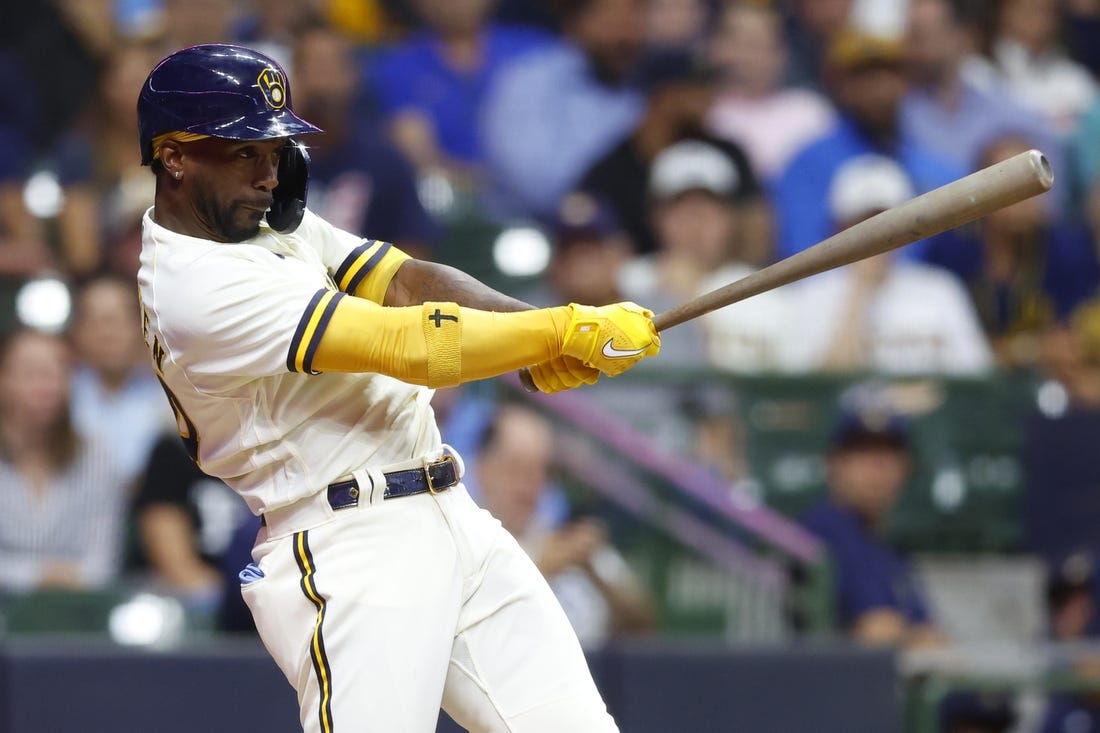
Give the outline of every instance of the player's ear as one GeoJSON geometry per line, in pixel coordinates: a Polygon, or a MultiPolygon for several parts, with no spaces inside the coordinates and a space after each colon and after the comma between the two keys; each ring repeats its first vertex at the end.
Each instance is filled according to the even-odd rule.
{"type": "Polygon", "coordinates": [[[182,149],[178,142],[171,140],[167,140],[161,146],[159,159],[163,168],[170,178],[178,180],[182,178],[183,172],[182,149]]]}

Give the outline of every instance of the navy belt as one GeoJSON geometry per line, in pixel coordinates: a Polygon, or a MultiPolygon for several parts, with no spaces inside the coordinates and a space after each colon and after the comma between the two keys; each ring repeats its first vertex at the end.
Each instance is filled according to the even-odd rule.
{"type": "MultiPolygon", "coordinates": [[[[443,458],[424,467],[390,472],[383,474],[386,481],[383,499],[391,499],[425,493],[439,493],[457,484],[460,479],[456,461],[451,455],[445,453],[443,458]]],[[[362,490],[357,480],[353,478],[348,480],[335,482],[327,486],[327,496],[330,506],[335,510],[350,508],[358,505],[362,490]]]]}

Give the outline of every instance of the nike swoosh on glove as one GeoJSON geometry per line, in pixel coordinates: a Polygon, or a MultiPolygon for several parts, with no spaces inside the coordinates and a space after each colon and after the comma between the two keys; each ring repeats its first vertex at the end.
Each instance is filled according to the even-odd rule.
{"type": "Polygon", "coordinates": [[[630,302],[624,302],[598,307],[570,304],[571,318],[566,330],[561,353],[578,359],[587,366],[613,377],[626,371],[647,356],[655,356],[660,351],[660,338],[652,322],[653,312],[630,302]]]}

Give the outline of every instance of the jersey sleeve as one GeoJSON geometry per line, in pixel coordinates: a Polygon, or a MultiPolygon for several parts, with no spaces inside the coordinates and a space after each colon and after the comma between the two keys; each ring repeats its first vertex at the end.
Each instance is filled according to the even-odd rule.
{"type": "Polygon", "coordinates": [[[244,252],[244,244],[188,262],[178,276],[164,279],[151,302],[166,339],[163,353],[154,355],[158,361],[171,360],[183,369],[198,389],[209,388],[211,376],[253,378],[295,372],[311,373],[312,356],[338,301],[345,296],[332,288],[330,279],[315,265],[254,247],[244,252]]]}
{"type": "Polygon", "coordinates": [[[332,225],[308,210],[296,233],[317,250],[339,291],[382,304],[387,288],[398,268],[409,256],[390,243],[359,237],[332,225]]]}

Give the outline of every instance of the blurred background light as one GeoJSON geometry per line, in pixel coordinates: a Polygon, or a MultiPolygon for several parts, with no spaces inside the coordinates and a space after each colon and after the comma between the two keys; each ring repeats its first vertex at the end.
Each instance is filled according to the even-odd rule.
{"type": "Polygon", "coordinates": [[[64,202],[64,192],[55,174],[49,171],[39,171],[28,178],[24,186],[23,192],[24,204],[30,213],[37,218],[46,219],[55,217],[59,212],[64,202]]]}
{"type": "Polygon", "coordinates": [[[16,315],[20,322],[29,327],[53,333],[61,332],[67,324],[71,313],[72,299],[68,286],[61,280],[50,276],[33,279],[25,283],[19,290],[15,298],[16,315]]]}
{"type": "Polygon", "coordinates": [[[141,593],[111,610],[107,627],[111,637],[117,643],[130,646],[141,646],[163,648],[172,646],[181,640],[185,627],[185,613],[180,603],[174,599],[147,593],[141,593]]]}
{"type": "Polygon", "coordinates": [[[548,266],[551,254],[551,246],[547,238],[539,229],[532,227],[515,227],[502,230],[494,242],[492,251],[494,263],[500,272],[510,277],[532,277],[541,274],[548,266]]]}

